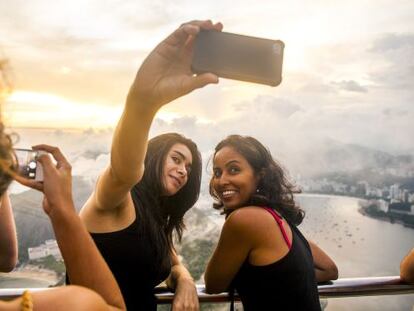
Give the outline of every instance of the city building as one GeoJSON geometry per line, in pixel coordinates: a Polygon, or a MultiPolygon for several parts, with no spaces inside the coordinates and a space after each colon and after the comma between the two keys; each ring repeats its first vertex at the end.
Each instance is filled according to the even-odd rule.
{"type": "Polygon", "coordinates": [[[36,247],[34,247],[28,248],[28,253],[30,261],[31,260],[35,260],[43,258],[48,256],[51,255],[57,260],[62,260],[62,256],[56,240],[47,240],[42,244],[36,247]]]}

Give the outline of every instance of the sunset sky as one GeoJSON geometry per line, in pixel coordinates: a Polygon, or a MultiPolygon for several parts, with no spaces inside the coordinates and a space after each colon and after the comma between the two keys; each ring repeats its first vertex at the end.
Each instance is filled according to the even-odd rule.
{"type": "Polygon", "coordinates": [[[346,143],[354,143],[395,153],[414,152],[414,23],[414,1],[355,0],[273,1],[163,1],[151,0],[93,1],[0,0],[0,56],[9,58],[15,91],[6,101],[4,108],[7,123],[16,127],[86,128],[103,129],[114,127],[120,115],[128,88],[140,64],[155,45],[182,23],[194,19],[210,19],[223,22],[225,31],[267,38],[284,40],[286,46],[282,84],[276,88],[222,79],[219,85],[209,86],[176,101],[163,108],[157,116],[163,128],[187,132],[213,130],[223,135],[235,132],[252,135],[269,142],[276,136],[303,144],[311,138],[327,138],[346,143]]]}

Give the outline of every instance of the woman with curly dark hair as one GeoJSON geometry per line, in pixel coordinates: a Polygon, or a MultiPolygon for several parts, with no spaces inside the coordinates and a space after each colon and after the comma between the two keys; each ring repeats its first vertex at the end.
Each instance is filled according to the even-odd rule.
{"type": "Polygon", "coordinates": [[[302,222],[305,213],[296,205],[293,194],[299,192],[287,178],[283,170],[272,157],[269,151],[257,140],[248,136],[230,135],[216,146],[213,158],[213,175],[210,182],[210,193],[216,201],[214,208],[221,209],[226,216],[219,242],[209,263],[205,275],[206,290],[210,293],[217,293],[227,290],[237,290],[245,310],[267,310],[276,308],[282,310],[321,310],[318,297],[317,282],[337,279],[338,273],[335,263],[315,244],[305,239],[296,226],[302,222]]]}

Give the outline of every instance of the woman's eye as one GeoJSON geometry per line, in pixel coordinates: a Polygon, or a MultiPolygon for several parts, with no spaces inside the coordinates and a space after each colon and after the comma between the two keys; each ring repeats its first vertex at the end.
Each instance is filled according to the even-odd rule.
{"type": "Polygon", "coordinates": [[[219,178],[221,175],[221,171],[217,170],[215,170],[214,169],[213,174],[215,178],[219,178]]]}
{"type": "Polygon", "coordinates": [[[180,163],[180,159],[178,157],[174,157],[174,155],[172,158],[174,162],[174,163],[179,164],[180,163]]]}
{"type": "Polygon", "coordinates": [[[229,170],[229,171],[231,174],[235,174],[239,172],[240,171],[239,168],[235,167],[231,167],[229,170]]]}

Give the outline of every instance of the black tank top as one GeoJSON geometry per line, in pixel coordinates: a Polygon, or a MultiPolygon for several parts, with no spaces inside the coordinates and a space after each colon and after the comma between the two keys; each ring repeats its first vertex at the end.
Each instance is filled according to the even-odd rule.
{"type": "MultiPolygon", "coordinates": [[[[313,311],[321,311],[312,255],[308,242],[296,227],[296,226],[289,224],[292,232],[292,242],[289,252],[281,259],[271,264],[262,266],[255,266],[249,263],[247,258],[233,280],[232,285],[237,291],[240,296],[245,311],[272,310],[313,311]]],[[[276,220],[277,215],[275,212],[273,216],[276,220]]],[[[290,241],[286,241],[289,246],[290,241]]],[[[279,226],[282,224],[278,222],[279,226]]],[[[283,227],[281,228],[283,234],[283,227]]]]}
{"type": "Polygon", "coordinates": [[[107,233],[90,233],[101,253],[115,277],[119,285],[125,301],[128,311],[142,310],[146,311],[156,310],[157,306],[154,294],[154,287],[167,278],[171,269],[165,269],[162,272],[154,259],[157,257],[154,250],[151,246],[148,237],[144,236],[138,229],[137,218],[133,223],[126,228],[119,231],[107,233]]]}

